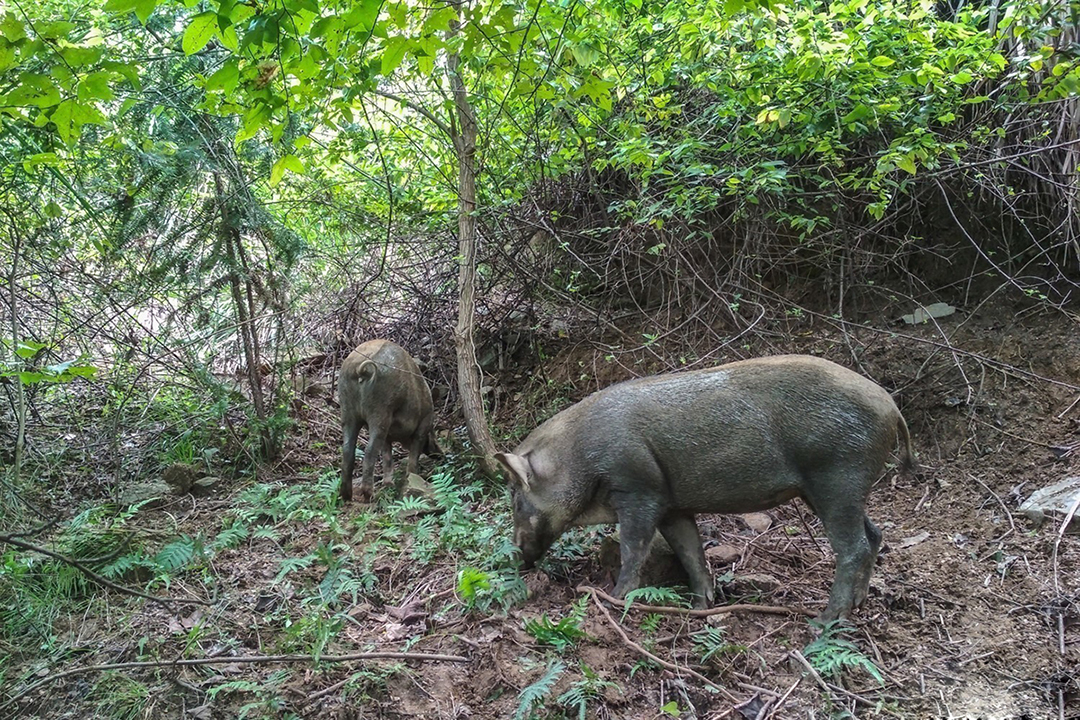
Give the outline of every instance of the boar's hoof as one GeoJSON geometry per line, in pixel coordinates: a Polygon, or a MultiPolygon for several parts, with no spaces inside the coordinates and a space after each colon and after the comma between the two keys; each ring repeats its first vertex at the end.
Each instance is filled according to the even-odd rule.
{"type": "Polygon", "coordinates": [[[357,499],[360,504],[368,504],[372,502],[374,493],[374,489],[373,486],[369,486],[361,485],[357,491],[357,499]]]}

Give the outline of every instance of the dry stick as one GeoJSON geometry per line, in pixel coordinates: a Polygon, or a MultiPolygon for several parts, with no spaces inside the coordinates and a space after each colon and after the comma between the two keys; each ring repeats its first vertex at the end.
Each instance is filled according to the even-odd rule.
{"type": "Polygon", "coordinates": [[[802,681],[802,677],[799,677],[785,693],[776,702],[772,707],[767,717],[775,717],[775,714],[791,694],[802,681]]]}
{"type": "Polygon", "coordinates": [[[0,705],[0,712],[43,685],[66,677],[89,672],[146,668],[166,668],[236,663],[309,662],[326,662],[331,663],[386,659],[467,663],[470,659],[463,656],[401,652],[370,652],[337,656],[291,655],[263,656],[227,656],[178,660],[126,662],[88,666],[72,669],[51,675],[32,685],[0,705]]]}
{"type": "Polygon", "coordinates": [[[15,538],[9,535],[0,535],[0,543],[6,543],[23,549],[40,553],[68,564],[75,568],[97,583],[120,592],[149,600],[160,604],[170,611],[172,610],[171,604],[196,604],[210,606],[211,602],[199,599],[160,597],[144,593],[140,591],[117,584],[92,571],[80,562],[36,545],[15,538]]]}
{"type": "Polygon", "coordinates": [[[1057,534],[1052,551],[1055,592],[1061,592],[1060,587],[1058,561],[1058,553],[1060,544],[1068,527],[1077,511],[1080,506],[1080,496],[1078,496],[1067,512],[1057,534]]]}
{"type": "Polygon", "coordinates": [[[723,687],[718,685],[699,673],[687,667],[681,667],[674,663],[663,660],[630,639],[619,623],[614,619],[608,610],[601,602],[599,592],[592,588],[585,588],[584,590],[591,593],[595,604],[599,608],[611,625],[619,635],[626,646],[653,662],[678,674],[683,672],[717,690],[733,703],[737,703],[738,699],[723,687]]]}
{"type": "Polygon", "coordinates": [[[577,586],[576,591],[580,593],[591,593],[606,601],[623,608],[640,610],[646,612],[694,617],[706,617],[734,612],[745,611],[769,614],[800,615],[811,616],[812,614],[804,610],[780,606],[775,606],[748,604],[741,604],[717,607],[703,610],[661,606],[646,605],[638,603],[631,603],[618,599],[603,591],[590,586],[577,586]]]}
{"type": "Polygon", "coordinates": [[[1080,394],[1066,409],[1056,416],[1057,419],[1061,419],[1073,409],[1080,401],[1080,394]]]}

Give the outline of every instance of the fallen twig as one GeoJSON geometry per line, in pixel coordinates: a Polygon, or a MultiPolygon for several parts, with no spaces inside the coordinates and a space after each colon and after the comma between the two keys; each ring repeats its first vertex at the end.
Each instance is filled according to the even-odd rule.
{"type": "Polygon", "coordinates": [[[141,661],[87,666],[68,670],[46,677],[0,704],[0,713],[16,702],[44,685],[66,677],[90,672],[147,668],[185,667],[218,664],[317,662],[335,663],[362,660],[373,660],[388,659],[469,663],[469,658],[455,655],[450,655],[398,652],[369,652],[337,656],[291,655],[261,656],[225,656],[206,658],[154,661],[141,661]]]}
{"type": "Polygon", "coordinates": [[[4,543],[27,550],[40,553],[70,565],[78,570],[95,582],[99,584],[125,594],[143,598],[160,604],[172,611],[172,604],[196,604],[210,606],[211,602],[199,599],[189,598],[159,597],[117,584],[94,572],[78,561],[36,545],[18,539],[9,535],[0,535],[0,543],[4,543]]]}
{"type": "Polygon", "coordinates": [[[732,703],[737,703],[738,699],[723,687],[713,682],[704,676],[689,668],[678,665],[660,658],[629,638],[619,623],[613,618],[608,610],[600,601],[600,593],[593,588],[584,588],[585,592],[590,592],[596,605],[619,635],[625,645],[640,655],[661,666],[674,672],[687,674],[721,693],[732,703]]]}
{"type": "Polygon", "coordinates": [[[749,604],[741,604],[722,606],[706,609],[694,609],[665,606],[655,606],[636,603],[628,603],[594,587],[588,586],[579,586],[575,589],[580,593],[585,591],[617,606],[647,612],[695,617],[705,617],[743,611],[770,614],[798,615],[811,616],[808,611],[782,606],[776,606],[749,604]]]}

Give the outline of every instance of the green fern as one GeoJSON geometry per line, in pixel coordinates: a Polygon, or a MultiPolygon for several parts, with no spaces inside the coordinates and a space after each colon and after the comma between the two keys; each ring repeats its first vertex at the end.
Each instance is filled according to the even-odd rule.
{"type": "Polygon", "coordinates": [[[693,634],[694,649],[703,663],[716,656],[746,651],[746,646],[734,643],[728,641],[726,628],[720,627],[708,627],[693,634]]]}
{"type": "Polygon", "coordinates": [[[558,651],[562,652],[571,647],[580,639],[585,638],[586,634],[582,628],[584,617],[584,605],[579,600],[570,615],[553,623],[544,613],[539,619],[527,620],[524,625],[524,630],[542,644],[550,645],[558,651]]]}
{"type": "Polygon", "coordinates": [[[211,543],[211,547],[214,551],[223,549],[238,547],[249,535],[249,531],[246,525],[238,522],[223,529],[211,543]]]}
{"type": "Polygon", "coordinates": [[[544,674],[536,681],[519,692],[517,709],[514,716],[514,720],[525,720],[532,717],[535,710],[542,706],[551,694],[555,684],[565,671],[566,665],[560,661],[554,660],[549,665],[544,674]]]}
{"type": "Polygon", "coordinates": [[[471,567],[464,567],[458,572],[457,591],[459,595],[465,602],[467,607],[471,608],[476,606],[479,594],[492,588],[488,573],[471,567]]]}
{"type": "Polygon", "coordinates": [[[278,584],[288,575],[294,571],[306,568],[313,564],[317,559],[316,554],[311,554],[297,558],[286,558],[281,561],[278,572],[274,579],[273,584],[278,584]]]}
{"type": "Polygon", "coordinates": [[[662,587],[643,587],[628,592],[624,598],[625,604],[622,616],[623,621],[629,612],[631,603],[640,603],[648,605],[670,605],[680,607],[690,607],[689,601],[672,588],[662,587]]]}
{"type": "Polygon", "coordinates": [[[880,670],[858,647],[850,638],[843,636],[853,629],[843,622],[838,620],[821,625],[815,622],[810,623],[821,630],[820,636],[807,645],[803,652],[810,665],[822,675],[838,680],[843,672],[850,669],[863,669],[880,684],[884,685],[884,677],[880,670]]]}
{"type": "Polygon", "coordinates": [[[154,557],[154,561],[161,571],[173,572],[188,564],[194,557],[197,550],[196,541],[189,537],[185,537],[176,540],[162,548],[154,557]]]}
{"type": "Polygon", "coordinates": [[[558,698],[557,702],[564,706],[568,706],[575,710],[579,720],[585,720],[588,704],[592,701],[601,697],[606,690],[611,689],[621,692],[619,685],[613,682],[604,679],[582,662],[581,667],[583,677],[571,685],[571,687],[558,698]]]}

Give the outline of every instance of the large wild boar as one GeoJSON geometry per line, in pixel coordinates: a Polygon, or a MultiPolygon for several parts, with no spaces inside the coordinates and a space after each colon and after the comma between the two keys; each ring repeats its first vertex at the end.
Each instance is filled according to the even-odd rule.
{"type": "Polygon", "coordinates": [[[809,356],[791,355],[741,361],[709,369],[630,380],[597,392],[538,426],[513,452],[495,456],[509,473],[516,541],[525,567],[530,568],[568,526],[619,522],[622,566],[614,594],[621,598],[638,586],[640,569],[654,533],[658,528],[688,572],[696,607],[706,607],[714,601],[713,586],[695,520],[695,513],[746,513],[770,508],[800,496],[821,519],[836,556],[836,575],[822,620],[841,618],[865,599],[882,535],[865,513],[866,498],[899,437],[903,468],[912,468],[911,442],[906,424],[887,390],[836,363],[809,356]]]}
{"type": "Polygon", "coordinates": [[[360,345],[343,361],[339,381],[339,394],[344,438],[341,495],[344,501],[351,501],[356,442],[361,426],[368,427],[369,441],[364,454],[359,495],[362,502],[370,501],[374,490],[374,471],[377,460],[382,455],[384,478],[389,479],[392,471],[391,443],[398,442],[408,447],[407,473],[416,473],[420,453],[437,454],[438,447],[433,436],[434,411],[431,392],[416,363],[404,349],[389,340],[371,340],[360,345]]]}

